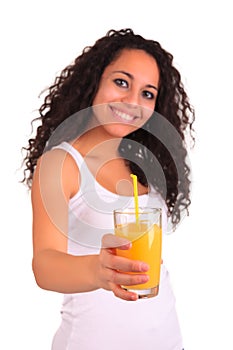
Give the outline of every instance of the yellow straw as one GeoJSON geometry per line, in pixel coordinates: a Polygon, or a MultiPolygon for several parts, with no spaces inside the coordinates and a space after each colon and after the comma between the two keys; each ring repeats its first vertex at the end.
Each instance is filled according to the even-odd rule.
{"type": "Polygon", "coordinates": [[[132,177],[133,181],[134,198],[135,208],[136,221],[138,221],[139,217],[139,212],[138,197],[138,193],[137,180],[137,176],[133,174],[129,175],[132,177]]]}

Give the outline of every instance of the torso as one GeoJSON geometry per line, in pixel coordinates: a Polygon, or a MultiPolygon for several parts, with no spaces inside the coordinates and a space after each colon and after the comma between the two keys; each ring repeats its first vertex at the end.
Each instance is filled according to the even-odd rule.
{"type": "MultiPolygon", "coordinates": [[[[74,350],[79,348],[90,350],[96,348],[96,343],[100,349],[108,349],[111,343],[111,350],[126,349],[139,350],[143,349],[178,350],[182,349],[182,342],[175,309],[175,300],[171,288],[168,274],[163,263],[161,271],[159,295],[155,298],[146,299],[131,303],[115,297],[113,293],[100,289],[90,292],[74,294],[65,294],[62,309],[62,323],[54,338],[52,350],[67,349],[74,350]]],[[[114,226],[112,210],[126,205],[133,206],[133,197],[127,198],[120,198],[112,193],[108,193],[105,188],[113,188],[121,178],[131,182],[130,172],[122,158],[113,159],[101,167],[99,171],[94,170],[99,168],[100,160],[86,156],[84,162],[83,156],[69,147],[67,143],[56,147],[62,149],[69,153],[80,170],[80,187],[78,193],[69,201],[69,216],[68,253],[74,255],[98,254],[101,246],[101,240],[104,234],[114,232],[114,226]],[[103,182],[104,188],[98,185],[90,172],[91,168],[98,176],[99,183],[103,182]],[[88,167],[85,165],[88,160],[88,167]]],[[[163,208],[163,202],[156,192],[152,187],[149,194],[139,197],[139,206],[153,206],[163,208]]],[[[166,223],[166,215],[164,211],[164,218],[166,223]]],[[[140,185],[140,192],[143,190],[140,185]]]]}
{"type": "MultiPolygon", "coordinates": [[[[99,159],[87,159],[87,163],[88,167],[92,173],[95,177],[97,182],[109,191],[120,195],[133,196],[133,186],[132,179],[130,175],[131,173],[129,167],[125,163],[124,159],[120,158],[110,160],[106,162],[101,165],[99,159]]],[[[138,183],[138,194],[140,195],[148,193],[148,188],[138,183]]]]}
{"type": "MultiPolygon", "coordinates": [[[[120,195],[133,196],[133,185],[132,181],[130,168],[126,164],[125,160],[119,156],[117,152],[112,153],[108,152],[108,145],[102,149],[101,150],[101,145],[94,147],[90,151],[88,147],[84,137],[82,137],[72,144],[73,146],[85,159],[86,164],[98,183],[109,191],[120,195]]],[[[138,194],[140,195],[148,193],[148,187],[144,186],[138,182],[138,194]]]]}

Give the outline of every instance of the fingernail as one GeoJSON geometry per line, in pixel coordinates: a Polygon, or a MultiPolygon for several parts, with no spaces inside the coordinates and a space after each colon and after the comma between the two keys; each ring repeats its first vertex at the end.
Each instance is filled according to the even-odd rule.
{"type": "Polygon", "coordinates": [[[131,249],[132,245],[133,244],[129,241],[125,243],[126,244],[121,245],[120,249],[125,250],[131,249]]]}
{"type": "Polygon", "coordinates": [[[149,281],[149,276],[147,275],[143,276],[142,275],[141,282],[143,283],[147,283],[145,282],[149,281]]]}
{"type": "Polygon", "coordinates": [[[136,301],[138,298],[137,294],[132,294],[130,298],[132,301],[136,301]]]}
{"type": "Polygon", "coordinates": [[[149,269],[149,265],[145,263],[142,263],[141,266],[141,271],[148,271],[149,269]]]}

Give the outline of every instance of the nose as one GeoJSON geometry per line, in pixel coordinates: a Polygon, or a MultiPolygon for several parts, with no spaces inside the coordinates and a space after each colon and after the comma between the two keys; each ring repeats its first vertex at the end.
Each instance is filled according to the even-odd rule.
{"type": "Polygon", "coordinates": [[[125,93],[122,97],[122,102],[123,102],[130,106],[134,108],[140,105],[140,96],[138,92],[139,91],[133,90],[129,90],[125,92],[125,93]]]}

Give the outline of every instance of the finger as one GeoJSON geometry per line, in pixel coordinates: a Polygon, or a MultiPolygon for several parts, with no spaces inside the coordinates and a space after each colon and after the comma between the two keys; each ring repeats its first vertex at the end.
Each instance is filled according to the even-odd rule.
{"type": "Polygon", "coordinates": [[[109,270],[109,273],[107,273],[107,278],[109,278],[109,283],[113,283],[116,285],[125,285],[129,286],[134,285],[143,284],[149,281],[149,276],[145,274],[128,273],[124,273],[112,270],[109,270]]]}
{"type": "Polygon", "coordinates": [[[138,260],[134,260],[124,257],[119,256],[114,254],[108,249],[102,249],[99,257],[101,264],[103,268],[108,268],[114,270],[125,272],[147,272],[149,269],[149,265],[144,262],[138,260]]]}
{"type": "Polygon", "coordinates": [[[136,293],[130,292],[122,288],[121,286],[117,285],[113,285],[112,288],[112,290],[115,296],[121,299],[128,301],[136,301],[138,299],[138,295],[136,293]]]}
{"type": "Polygon", "coordinates": [[[117,235],[109,234],[105,234],[102,239],[102,248],[111,248],[126,249],[130,249],[130,248],[132,244],[130,241],[124,238],[116,236],[117,235]]]}

